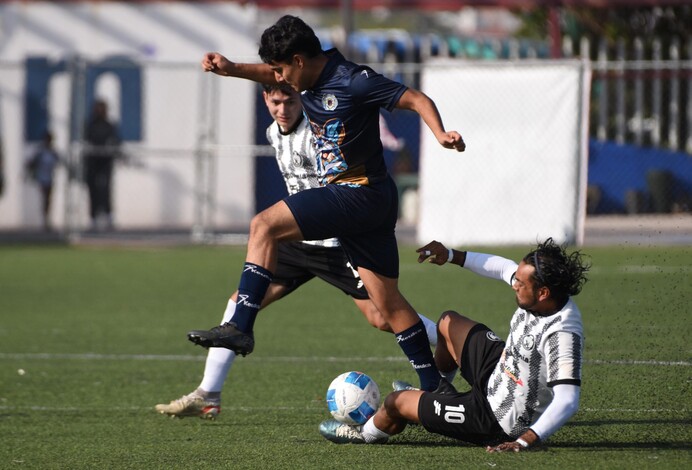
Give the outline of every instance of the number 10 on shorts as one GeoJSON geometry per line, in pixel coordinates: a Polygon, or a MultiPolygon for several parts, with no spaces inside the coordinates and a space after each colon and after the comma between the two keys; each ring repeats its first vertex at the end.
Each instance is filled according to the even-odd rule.
{"type": "Polygon", "coordinates": [[[456,424],[461,424],[465,422],[465,414],[464,416],[465,408],[462,404],[457,406],[445,406],[445,411],[444,418],[446,422],[456,424]]]}
{"type": "MultiPolygon", "coordinates": [[[[465,422],[465,414],[464,416],[465,409],[464,405],[453,406],[449,405],[445,405],[445,409],[444,418],[446,422],[454,424],[461,424],[465,422]]],[[[435,399],[433,403],[435,409],[434,411],[436,415],[440,416],[442,405],[435,399]]]]}

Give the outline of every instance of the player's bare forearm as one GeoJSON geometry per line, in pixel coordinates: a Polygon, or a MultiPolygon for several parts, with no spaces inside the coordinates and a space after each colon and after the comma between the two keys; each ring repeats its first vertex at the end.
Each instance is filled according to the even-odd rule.
{"type": "Polygon", "coordinates": [[[428,127],[441,145],[446,148],[454,149],[460,152],[465,150],[466,146],[460,134],[456,131],[446,131],[443,124],[438,110],[434,102],[426,95],[420,91],[409,88],[400,98],[397,107],[403,109],[407,109],[418,113],[428,127]]]}
{"type": "Polygon", "coordinates": [[[265,83],[272,84],[276,83],[276,76],[268,64],[260,63],[236,63],[229,60],[221,54],[214,52],[209,52],[203,58],[201,64],[204,71],[213,73],[223,76],[241,78],[261,83],[265,83]]]}

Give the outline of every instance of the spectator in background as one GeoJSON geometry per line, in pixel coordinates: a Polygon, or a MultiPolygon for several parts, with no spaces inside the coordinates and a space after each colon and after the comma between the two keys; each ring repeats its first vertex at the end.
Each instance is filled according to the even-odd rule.
{"type": "Polygon", "coordinates": [[[108,106],[104,100],[96,100],[93,107],[92,115],[86,127],[84,136],[86,143],[84,157],[84,175],[89,194],[91,225],[93,230],[113,229],[111,194],[112,177],[114,161],[120,154],[120,138],[116,126],[108,120],[108,106]]]}
{"type": "Polygon", "coordinates": [[[42,200],[42,207],[43,227],[45,231],[51,231],[50,216],[50,211],[55,170],[57,166],[62,161],[59,155],[53,146],[53,136],[50,131],[46,131],[39,147],[26,162],[26,167],[27,173],[32,180],[36,182],[40,189],[42,200]]]}

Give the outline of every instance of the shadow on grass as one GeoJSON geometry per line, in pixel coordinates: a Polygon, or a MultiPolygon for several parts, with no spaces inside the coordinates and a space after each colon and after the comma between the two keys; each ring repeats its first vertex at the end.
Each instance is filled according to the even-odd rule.
{"type": "MultiPolygon", "coordinates": [[[[692,450],[692,443],[688,441],[668,441],[652,439],[647,441],[627,442],[620,440],[616,437],[610,439],[599,436],[599,441],[550,442],[546,445],[537,447],[534,451],[548,450],[552,448],[557,449],[580,449],[592,451],[627,450],[634,449],[645,450],[681,450],[688,451],[692,450]]],[[[417,447],[462,447],[477,448],[482,446],[428,433],[422,429],[412,428],[410,430],[390,441],[387,445],[393,445],[417,447]]],[[[691,421],[684,419],[657,419],[629,420],[597,420],[568,423],[565,427],[596,427],[612,425],[618,426],[629,425],[642,425],[646,426],[657,425],[689,425],[691,421]]]]}
{"type": "MultiPolygon", "coordinates": [[[[582,449],[586,451],[601,451],[624,450],[636,449],[645,451],[666,449],[671,450],[683,450],[688,451],[692,450],[692,445],[688,442],[626,442],[600,441],[598,442],[549,443],[547,445],[537,447],[531,450],[533,452],[554,449],[582,449]]],[[[423,441],[418,439],[414,440],[410,438],[400,438],[385,444],[389,446],[426,447],[453,447],[484,448],[484,446],[454,440],[440,441],[423,441]]]]}
{"type": "Polygon", "coordinates": [[[385,445],[390,446],[424,447],[465,447],[472,448],[481,446],[460,441],[456,441],[451,439],[446,441],[426,441],[409,437],[407,438],[400,438],[391,440],[385,445]]]}

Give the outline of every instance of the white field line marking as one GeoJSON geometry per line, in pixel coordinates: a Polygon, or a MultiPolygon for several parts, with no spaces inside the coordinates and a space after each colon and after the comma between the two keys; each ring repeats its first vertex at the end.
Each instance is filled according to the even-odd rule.
{"type": "Polygon", "coordinates": [[[599,408],[585,408],[578,411],[581,412],[602,412],[625,413],[654,413],[669,412],[677,414],[681,412],[686,414],[688,411],[685,407],[681,410],[669,409],[651,409],[611,408],[607,408],[603,409],[599,408]]]}
{"type": "MultiPolygon", "coordinates": [[[[18,410],[61,412],[78,412],[99,410],[106,411],[147,411],[154,410],[154,406],[150,406],[142,407],[143,406],[113,407],[88,406],[72,407],[56,407],[32,405],[30,406],[9,406],[5,405],[0,407],[0,411],[7,410],[20,411],[18,410]]],[[[312,408],[311,406],[300,406],[292,407],[288,406],[264,407],[229,406],[223,406],[223,410],[250,412],[261,411],[274,411],[278,410],[283,411],[308,410],[312,408]]],[[[315,402],[314,405],[324,406],[323,402],[319,403],[315,402]]]]}
{"type": "Polygon", "coordinates": [[[600,365],[644,365],[667,366],[688,366],[692,365],[692,363],[687,361],[667,361],[645,360],[599,360],[596,359],[592,360],[585,360],[585,363],[589,364],[600,365]]]}
{"type": "MultiPolygon", "coordinates": [[[[20,411],[59,412],[75,412],[96,411],[119,412],[134,411],[134,412],[155,410],[153,406],[107,407],[91,407],[87,406],[73,407],[25,406],[5,406],[0,406],[0,411],[20,411]]],[[[255,407],[241,406],[223,406],[224,411],[246,412],[283,411],[309,410],[317,406],[324,406],[323,402],[314,402],[312,407],[308,405],[304,406],[255,407]]],[[[583,408],[578,412],[595,413],[677,413],[687,413],[688,409],[655,409],[607,408],[603,409],[599,408],[583,408]]]]}
{"type": "MultiPolygon", "coordinates": [[[[108,354],[86,353],[79,354],[65,353],[0,353],[0,360],[13,359],[44,360],[131,360],[180,362],[203,362],[207,356],[199,355],[153,355],[131,354],[108,354]]],[[[293,362],[297,363],[314,362],[327,362],[331,363],[352,362],[403,362],[407,359],[402,356],[368,357],[328,357],[308,356],[272,356],[264,357],[252,356],[250,360],[264,362],[293,362]]],[[[678,366],[687,367],[691,366],[692,362],[686,361],[631,360],[610,360],[586,359],[584,364],[603,365],[642,365],[665,366],[678,366]]]]}
{"type": "MultiPolygon", "coordinates": [[[[86,353],[81,354],[61,353],[0,353],[0,359],[21,359],[62,360],[66,359],[79,360],[133,360],[156,361],[193,361],[197,362],[206,360],[206,356],[198,355],[172,355],[108,354],[86,353]]],[[[296,356],[295,357],[289,356],[267,357],[255,356],[249,359],[255,361],[278,362],[351,362],[359,361],[366,362],[401,362],[406,360],[403,356],[375,357],[322,357],[312,356],[308,357],[296,356]]]]}

